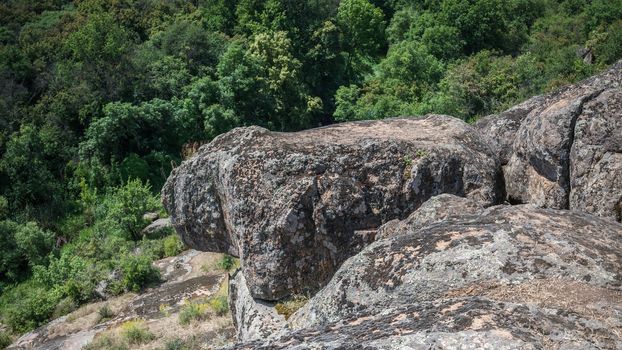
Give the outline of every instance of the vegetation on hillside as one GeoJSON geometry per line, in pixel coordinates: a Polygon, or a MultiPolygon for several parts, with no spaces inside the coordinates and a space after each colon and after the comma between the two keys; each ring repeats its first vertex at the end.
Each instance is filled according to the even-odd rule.
{"type": "Polygon", "coordinates": [[[141,236],[145,211],[162,211],[157,194],[172,168],[198,145],[236,126],[260,125],[273,130],[291,131],[343,121],[441,112],[469,120],[501,110],[521,100],[589,76],[622,57],[622,0],[196,0],[192,1],[128,0],[10,0],[0,3],[0,238],[0,321],[16,333],[24,332],[95,297],[99,281],[109,280],[109,292],[137,291],[158,279],[151,260],[178,252],[181,246],[176,238],[146,239],[141,236]]]}

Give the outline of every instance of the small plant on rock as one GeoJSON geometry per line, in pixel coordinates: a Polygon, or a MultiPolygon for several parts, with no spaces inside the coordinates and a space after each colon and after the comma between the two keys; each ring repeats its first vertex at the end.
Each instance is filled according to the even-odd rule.
{"type": "Polygon", "coordinates": [[[229,310],[228,307],[228,301],[226,296],[218,296],[209,300],[209,304],[212,310],[216,315],[221,316],[225,315],[229,310]]]}
{"type": "Polygon", "coordinates": [[[278,314],[280,314],[284,316],[286,320],[294,313],[308,302],[309,297],[302,295],[295,295],[287,299],[280,302],[275,305],[275,308],[278,314]]]}
{"type": "Polygon", "coordinates": [[[114,317],[114,314],[112,310],[108,305],[109,304],[105,304],[98,310],[99,318],[99,322],[104,322],[114,317]]]}
{"type": "Polygon", "coordinates": [[[210,305],[205,303],[188,303],[182,307],[179,313],[179,323],[182,325],[187,325],[194,321],[203,320],[207,317],[207,311],[210,305]]]}
{"type": "Polygon", "coordinates": [[[228,271],[233,267],[235,263],[235,259],[232,256],[225,254],[218,263],[218,267],[223,270],[228,271]]]}
{"type": "Polygon", "coordinates": [[[155,335],[149,331],[142,320],[133,320],[124,323],[121,327],[122,331],[121,332],[123,338],[130,344],[136,345],[141,344],[147,343],[155,339],[155,335]]]}
{"type": "Polygon", "coordinates": [[[0,348],[3,349],[7,347],[13,343],[11,336],[7,333],[3,331],[0,331],[0,348]]]}
{"type": "Polygon", "coordinates": [[[103,334],[103,335],[96,337],[93,342],[87,345],[82,349],[86,350],[129,350],[129,346],[124,342],[122,340],[112,336],[108,334],[103,334]]]}

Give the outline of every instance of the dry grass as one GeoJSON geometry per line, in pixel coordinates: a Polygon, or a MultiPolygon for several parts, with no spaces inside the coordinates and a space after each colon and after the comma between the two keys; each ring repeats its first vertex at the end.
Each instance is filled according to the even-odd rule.
{"type": "Polygon", "coordinates": [[[287,299],[276,304],[275,308],[278,314],[280,314],[284,316],[287,321],[290,316],[305,305],[309,300],[309,296],[299,295],[295,295],[287,299]]]}

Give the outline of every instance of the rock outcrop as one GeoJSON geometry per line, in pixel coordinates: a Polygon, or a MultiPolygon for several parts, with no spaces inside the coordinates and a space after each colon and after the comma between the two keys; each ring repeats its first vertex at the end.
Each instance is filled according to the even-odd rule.
{"type": "MultiPolygon", "coordinates": [[[[359,349],[446,348],[529,349],[554,348],[566,349],[617,348],[622,347],[622,273],[622,224],[583,213],[538,208],[528,205],[514,206],[497,206],[462,215],[455,215],[422,228],[415,222],[404,220],[392,236],[377,241],[346,261],[328,284],[288,320],[288,325],[270,337],[256,337],[237,345],[234,349],[359,349]]],[[[432,198],[432,203],[447,202],[447,196],[439,200],[432,198]]]]}
{"type": "Polygon", "coordinates": [[[201,250],[228,252],[241,258],[243,271],[251,296],[267,300],[276,300],[294,292],[313,291],[323,286],[342,262],[373,240],[376,229],[388,220],[404,218],[434,194],[449,193],[469,198],[485,206],[497,203],[502,195],[499,161],[479,132],[458,119],[444,116],[431,115],[423,118],[402,118],[377,121],[347,123],[295,133],[276,133],[257,127],[239,128],[218,137],[173,171],[163,190],[163,201],[172,218],[172,222],[186,244],[201,250]]]}
{"type": "Polygon", "coordinates": [[[403,224],[400,234],[376,242],[345,262],[328,285],[290,319],[297,328],[306,328],[340,320],[362,311],[375,314],[397,306],[435,300],[446,295],[461,295],[470,290],[505,290],[519,289],[522,284],[538,280],[546,280],[553,284],[576,284],[597,293],[605,294],[622,288],[622,225],[587,214],[522,206],[497,206],[483,210],[479,213],[455,217],[420,228],[415,224],[403,224]]]}
{"type": "Polygon", "coordinates": [[[360,313],[349,318],[320,326],[291,332],[269,342],[258,340],[238,344],[227,349],[233,350],[284,349],[292,350],[321,349],[355,350],[362,349],[505,349],[509,350],[564,349],[619,349],[622,345],[619,334],[620,322],[616,317],[619,309],[611,310],[603,321],[597,321],[592,318],[585,318],[580,314],[528,304],[495,301],[487,298],[468,297],[443,299],[407,305],[378,314],[360,313]]]}
{"type": "Polygon", "coordinates": [[[516,203],[529,203],[548,208],[581,210],[621,221],[622,193],[619,179],[622,174],[621,170],[622,130],[622,110],[619,105],[622,92],[622,61],[607,71],[577,84],[566,87],[547,95],[535,97],[501,114],[484,118],[476,123],[476,127],[493,139],[492,145],[498,150],[503,168],[508,202],[516,203]]]}
{"type": "Polygon", "coordinates": [[[342,124],[295,133],[276,133],[255,127],[235,129],[215,139],[173,172],[163,191],[163,200],[184,242],[198,249],[226,252],[241,257],[242,270],[231,279],[229,301],[240,342],[233,349],[470,349],[621,349],[622,345],[622,225],[622,168],[622,61],[603,74],[546,95],[535,97],[499,115],[484,118],[473,127],[451,117],[432,115],[421,118],[405,118],[342,124]],[[277,313],[276,300],[296,293],[309,293],[309,302],[286,319],[277,313]]]}
{"type": "Polygon", "coordinates": [[[577,119],[574,136],[574,141],[571,151],[569,205],[570,209],[588,212],[622,222],[622,89],[610,89],[604,91],[592,100],[584,105],[582,113],[577,119]]]}
{"type": "Polygon", "coordinates": [[[237,338],[242,341],[257,339],[268,339],[274,336],[286,327],[286,322],[285,318],[277,313],[274,303],[271,303],[255,299],[250,295],[244,275],[238,271],[230,281],[229,288],[229,301],[230,309],[237,332],[237,338]]]}

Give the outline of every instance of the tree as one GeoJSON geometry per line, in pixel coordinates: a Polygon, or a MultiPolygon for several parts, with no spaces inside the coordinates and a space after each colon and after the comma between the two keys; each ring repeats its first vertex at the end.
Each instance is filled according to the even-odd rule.
{"type": "Polygon", "coordinates": [[[29,222],[19,226],[14,235],[17,248],[31,267],[37,265],[44,265],[47,261],[47,256],[53,249],[55,242],[54,233],[40,229],[36,222],[29,222]]]}
{"type": "Polygon", "coordinates": [[[366,0],[345,0],[340,2],[337,17],[337,23],[344,36],[344,42],[347,48],[347,51],[352,53],[356,52],[365,55],[374,56],[378,54],[385,44],[384,39],[384,32],[385,26],[384,15],[381,10],[366,0]]]}
{"type": "Polygon", "coordinates": [[[337,17],[337,24],[343,36],[342,40],[342,44],[348,55],[347,62],[345,68],[345,74],[347,81],[356,81],[361,76],[369,70],[365,61],[378,57],[385,45],[384,31],[385,27],[384,15],[380,9],[376,7],[366,0],[345,0],[340,2],[337,17]]]}
{"type": "Polygon", "coordinates": [[[140,232],[146,226],[146,221],[142,216],[147,212],[155,210],[159,207],[159,203],[156,198],[152,195],[150,186],[137,179],[127,181],[123,186],[116,188],[113,195],[109,197],[105,210],[105,219],[114,224],[118,224],[123,231],[132,239],[136,241],[141,238],[140,232]]]}

